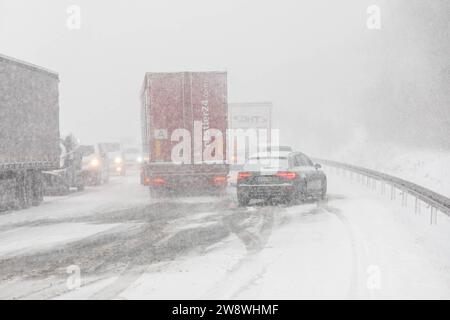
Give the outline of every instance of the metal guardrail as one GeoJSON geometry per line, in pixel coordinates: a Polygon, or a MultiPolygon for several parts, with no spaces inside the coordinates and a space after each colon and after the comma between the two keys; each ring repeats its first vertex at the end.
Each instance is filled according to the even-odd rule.
{"type": "Polygon", "coordinates": [[[449,216],[450,216],[450,198],[437,193],[414,183],[387,174],[357,166],[330,160],[316,158],[315,161],[326,166],[344,170],[366,177],[366,184],[370,186],[370,179],[372,179],[372,185],[376,181],[381,181],[381,190],[383,194],[385,191],[386,184],[391,186],[391,199],[395,199],[395,188],[402,191],[402,204],[406,206],[407,202],[406,194],[409,194],[415,198],[415,210],[417,213],[420,209],[419,199],[430,206],[431,210],[431,223],[435,223],[437,216],[437,210],[449,216]]]}

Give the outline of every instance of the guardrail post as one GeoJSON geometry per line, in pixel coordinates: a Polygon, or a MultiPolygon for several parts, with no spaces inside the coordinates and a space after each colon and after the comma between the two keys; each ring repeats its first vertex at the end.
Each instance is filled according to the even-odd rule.
{"type": "Polygon", "coordinates": [[[420,206],[418,198],[416,196],[415,201],[415,214],[421,213],[420,212],[420,206]]]}
{"type": "Polygon", "coordinates": [[[381,194],[384,195],[385,193],[385,188],[386,186],[384,182],[382,180],[381,185],[381,194]]]}
{"type": "Polygon", "coordinates": [[[434,206],[429,206],[431,207],[430,214],[430,223],[431,225],[436,224],[437,224],[437,208],[432,207],[434,206]]]}
{"type": "Polygon", "coordinates": [[[391,185],[391,200],[395,200],[395,192],[394,185],[391,185]]]}
{"type": "Polygon", "coordinates": [[[407,206],[407,194],[405,190],[402,190],[402,206],[408,207],[407,206]]]}

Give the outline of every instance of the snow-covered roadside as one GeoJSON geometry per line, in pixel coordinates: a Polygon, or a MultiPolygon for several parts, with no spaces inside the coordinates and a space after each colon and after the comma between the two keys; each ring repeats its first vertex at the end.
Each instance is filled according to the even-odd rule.
{"type": "Polygon", "coordinates": [[[118,225],[116,224],[101,224],[71,223],[63,223],[59,224],[31,227],[22,227],[2,232],[0,235],[0,258],[8,258],[14,255],[25,254],[35,250],[42,250],[49,249],[53,246],[58,245],[62,245],[68,242],[77,240],[101,232],[103,232],[118,225]]]}
{"type": "Polygon", "coordinates": [[[29,254],[36,250],[45,250],[85,238],[101,232],[104,232],[118,226],[118,224],[97,224],[71,222],[70,219],[86,216],[90,216],[110,210],[118,210],[129,207],[134,207],[148,203],[150,200],[145,188],[139,185],[134,175],[126,178],[114,177],[109,184],[98,187],[87,188],[84,192],[74,193],[67,196],[46,198],[42,205],[24,210],[1,213],[0,218],[0,226],[2,230],[0,234],[0,258],[6,258],[21,254],[29,254]]]}
{"type": "Polygon", "coordinates": [[[414,148],[388,143],[369,143],[366,141],[362,140],[351,143],[332,156],[332,160],[335,160],[372,169],[396,176],[423,186],[443,195],[450,197],[450,150],[418,148],[414,148]]]}
{"type": "Polygon", "coordinates": [[[390,299],[400,298],[409,299],[450,299],[450,218],[442,213],[438,214],[437,225],[430,225],[430,211],[423,206],[421,212],[416,214],[410,198],[409,207],[403,207],[399,198],[394,201],[389,200],[389,195],[381,195],[380,186],[375,190],[363,187],[355,181],[333,175],[329,175],[333,190],[345,190],[345,197],[351,197],[351,202],[344,199],[335,199],[333,206],[339,209],[350,224],[356,239],[360,239],[367,262],[366,279],[370,281],[371,276],[379,271],[380,287],[370,291],[375,298],[390,299]]]}
{"type": "Polygon", "coordinates": [[[112,177],[109,184],[104,185],[97,187],[88,187],[85,191],[81,192],[73,193],[67,196],[59,197],[46,197],[44,201],[40,206],[31,208],[24,210],[5,212],[0,214],[0,227],[17,224],[31,224],[39,220],[56,220],[66,218],[80,217],[94,214],[98,212],[105,212],[111,210],[118,210],[150,203],[150,199],[147,188],[140,185],[137,176],[128,176],[126,177],[112,177]]]}

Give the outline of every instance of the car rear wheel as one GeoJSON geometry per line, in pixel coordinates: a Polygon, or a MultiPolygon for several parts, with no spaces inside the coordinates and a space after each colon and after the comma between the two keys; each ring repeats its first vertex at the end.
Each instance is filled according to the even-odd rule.
{"type": "Polygon", "coordinates": [[[286,203],[289,205],[294,205],[298,203],[303,199],[302,195],[298,192],[297,192],[287,197],[286,198],[286,203]]]}
{"type": "Polygon", "coordinates": [[[325,179],[322,184],[322,187],[321,200],[325,200],[327,196],[327,182],[325,179]]]}
{"type": "Polygon", "coordinates": [[[238,202],[239,206],[247,206],[250,202],[250,198],[241,194],[238,194],[237,199],[238,197],[238,202]]]}
{"type": "Polygon", "coordinates": [[[43,176],[42,172],[37,171],[33,171],[32,174],[32,205],[34,206],[38,206],[39,204],[43,202],[44,197],[44,193],[43,176]]]}
{"type": "Polygon", "coordinates": [[[295,195],[296,199],[297,200],[301,202],[302,202],[306,201],[307,197],[307,186],[305,181],[304,183],[299,185],[297,191],[295,195]]]}
{"type": "Polygon", "coordinates": [[[165,194],[164,194],[163,190],[157,189],[159,188],[150,187],[149,189],[150,197],[154,199],[163,198],[165,194]]]}

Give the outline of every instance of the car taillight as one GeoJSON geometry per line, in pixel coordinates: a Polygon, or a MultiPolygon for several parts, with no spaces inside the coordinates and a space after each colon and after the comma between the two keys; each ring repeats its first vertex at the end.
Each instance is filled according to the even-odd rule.
{"type": "Polygon", "coordinates": [[[281,171],[283,172],[279,172],[275,175],[277,176],[285,179],[292,180],[296,178],[297,176],[298,175],[294,172],[287,172],[281,171]]]}
{"type": "Polygon", "coordinates": [[[239,172],[237,178],[239,180],[249,178],[251,175],[251,173],[249,172],[239,172]]]}
{"type": "Polygon", "coordinates": [[[223,184],[227,182],[227,177],[225,176],[216,176],[215,178],[214,176],[213,182],[216,184],[223,184]]]}
{"type": "Polygon", "coordinates": [[[162,178],[153,178],[155,179],[151,179],[151,183],[155,185],[163,185],[167,182],[162,178]]]}

